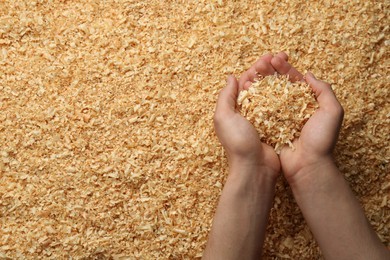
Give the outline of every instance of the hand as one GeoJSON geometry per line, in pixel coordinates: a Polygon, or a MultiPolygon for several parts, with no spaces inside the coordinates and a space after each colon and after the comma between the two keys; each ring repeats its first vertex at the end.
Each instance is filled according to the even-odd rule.
{"type": "Polygon", "coordinates": [[[214,123],[217,135],[227,153],[229,164],[229,175],[224,186],[214,219],[208,242],[202,259],[257,259],[261,257],[263,244],[265,236],[265,232],[275,190],[276,179],[280,171],[280,164],[279,159],[273,148],[262,143],[256,130],[236,109],[236,104],[239,91],[248,87],[258,75],[266,76],[275,72],[271,64],[272,55],[266,55],[261,58],[247,71],[243,74],[238,83],[234,76],[229,77],[225,88],[220,92],[214,117],[214,123]]]}
{"type": "Polygon", "coordinates": [[[319,167],[325,164],[333,163],[332,154],[334,148],[338,137],[343,118],[344,112],[329,84],[315,78],[313,74],[307,73],[305,77],[287,62],[288,56],[284,53],[279,53],[271,60],[271,64],[279,74],[288,74],[292,81],[301,80],[305,80],[310,85],[314,92],[319,105],[319,107],[303,127],[300,137],[293,142],[295,151],[286,146],[281,150],[280,159],[283,172],[286,178],[290,183],[303,176],[298,176],[301,171],[307,167],[319,167]]]}
{"type": "Polygon", "coordinates": [[[257,132],[250,122],[243,117],[236,109],[237,98],[240,90],[248,88],[251,82],[259,75],[266,76],[274,73],[271,63],[272,55],[266,55],[261,58],[246,72],[241,76],[239,84],[234,76],[230,76],[227,81],[227,86],[220,92],[214,117],[214,124],[217,135],[227,154],[230,166],[244,163],[268,168],[278,176],[280,169],[280,165],[278,157],[273,148],[261,142],[257,132]]]}

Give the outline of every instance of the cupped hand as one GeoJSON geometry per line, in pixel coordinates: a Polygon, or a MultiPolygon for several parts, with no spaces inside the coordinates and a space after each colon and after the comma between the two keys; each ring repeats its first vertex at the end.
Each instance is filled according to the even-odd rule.
{"type": "Polygon", "coordinates": [[[229,76],[226,87],[220,92],[214,117],[214,124],[217,135],[227,154],[228,160],[230,165],[245,164],[255,165],[268,168],[277,175],[280,170],[280,166],[279,159],[273,148],[265,144],[260,141],[259,135],[251,123],[241,115],[237,109],[237,98],[240,91],[249,87],[256,77],[269,75],[274,73],[271,63],[272,55],[266,55],[261,58],[247,71],[243,74],[238,82],[234,76],[229,76]]]}
{"type": "Polygon", "coordinates": [[[271,63],[274,68],[279,74],[288,75],[292,81],[305,80],[311,87],[315,94],[319,107],[306,123],[301,131],[300,137],[293,142],[295,150],[286,146],[281,151],[280,158],[283,174],[289,182],[294,181],[294,179],[300,178],[299,173],[305,172],[304,169],[308,167],[321,167],[322,164],[327,164],[333,161],[332,154],[334,148],[337,141],[344,114],[343,108],[337,99],[329,83],[316,79],[312,73],[307,73],[305,77],[289,64],[287,55],[284,53],[279,53],[272,58],[271,63]]]}

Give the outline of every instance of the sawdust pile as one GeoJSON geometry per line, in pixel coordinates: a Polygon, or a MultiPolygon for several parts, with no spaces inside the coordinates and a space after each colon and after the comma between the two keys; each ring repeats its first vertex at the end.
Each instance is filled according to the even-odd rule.
{"type": "Polygon", "coordinates": [[[252,84],[248,90],[244,90],[240,92],[237,103],[241,114],[247,118],[255,127],[259,134],[261,141],[273,147],[278,154],[283,146],[287,145],[294,149],[292,141],[300,136],[300,132],[306,122],[318,107],[314,93],[309,85],[304,82],[290,82],[288,76],[272,75],[257,80],[252,84]]]}
{"type": "MultiPolygon", "coordinates": [[[[4,0],[0,5],[0,258],[23,259],[49,258],[102,259],[126,257],[132,259],[194,259],[202,255],[217,202],[227,174],[226,156],[215,135],[212,121],[217,95],[225,83],[227,74],[240,75],[263,54],[283,50],[289,54],[290,60],[300,71],[311,70],[317,78],[331,83],[345,110],[345,119],[336,153],[339,166],[362,204],[370,222],[386,246],[390,243],[389,162],[390,158],[389,47],[389,1],[221,1],[215,1],[51,0],[20,1],[4,0]]],[[[319,259],[321,255],[285,182],[280,177],[270,218],[264,252],[265,259],[319,259]]]]}

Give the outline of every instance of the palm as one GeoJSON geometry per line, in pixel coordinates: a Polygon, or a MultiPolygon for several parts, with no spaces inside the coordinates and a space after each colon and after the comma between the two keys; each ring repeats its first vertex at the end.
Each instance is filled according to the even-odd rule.
{"type": "MultiPolygon", "coordinates": [[[[320,107],[307,122],[303,128],[300,137],[293,142],[295,150],[288,147],[284,147],[281,152],[280,159],[283,172],[286,178],[289,178],[305,166],[318,162],[319,158],[325,158],[330,157],[337,140],[338,134],[343,117],[343,111],[341,106],[334,95],[329,84],[315,79],[312,74],[308,74],[309,78],[305,81],[310,84],[316,95],[320,107]]],[[[282,52],[272,59],[271,63],[277,72],[284,75],[288,75],[290,79],[294,81],[298,80],[303,81],[303,75],[299,72],[287,62],[287,55],[282,52]]]]}
{"type": "Polygon", "coordinates": [[[230,127],[235,128],[234,134],[231,136],[231,140],[235,140],[231,144],[231,149],[235,150],[234,153],[249,156],[256,156],[256,158],[262,158],[262,164],[276,171],[279,171],[280,167],[279,159],[271,146],[261,143],[258,133],[250,122],[238,113],[237,112],[230,122],[230,127]]]}
{"type": "Polygon", "coordinates": [[[215,126],[218,137],[230,158],[229,161],[234,161],[233,158],[236,159],[254,162],[267,167],[279,173],[280,165],[279,159],[273,148],[260,142],[259,135],[251,123],[236,111],[236,102],[239,91],[248,88],[250,84],[258,75],[265,76],[275,73],[271,63],[272,55],[269,54],[262,57],[247,71],[240,77],[239,82],[234,79],[234,83],[235,87],[229,90],[222,90],[217,105],[217,110],[215,116],[215,126]]]}
{"type": "Polygon", "coordinates": [[[277,156],[272,147],[260,142],[259,135],[251,123],[236,111],[228,117],[225,117],[224,120],[216,121],[215,126],[218,137],[227,152],[230,161],[234,161],[234,159],[257,162],[256,163],[269,168],[279,173],[280,168],[280,164],[277,156]]]}
{"type": "MultiPolygon", "coordinates": [[[[227,119],[224,123],[223,129],[234,129],[234,131],[224,131],[219,134],[221,140],[228,151],[228,152],[236,154],[240,156],[261,155],[260,143],[261,144],[256,131],[252,125],[243,117],[237,112],[233,116],[227,119]],[[229,142],[224,142],[224,140],[229,140],[229,142]],[[230,136],[224,136],[228,134],[230,136]]],[[[217,131],[218,134],[221,131],[217,131]]]]}
{"type": "Polygon", "coordinates": [[[334,138],[330,138],[334,134],[332,130],[339,123],[334,121],[332,116],[321,108],[319,108],[308,121],[303,128],[301,132],[301,145],[304,151],[311,151],[317,154],[323,154],[328,152],[333,149],[334,143],[334,138]]]}
{"type": "Polygon", "coordinates": [[[326,154],[332,151],[334,144],[330,135],[334,132],[330,130],[333,128],[329,125],[335,124],[331,120],[330,116],[325,111],[318,109],[308,121],[302,129],[300,137],[293,142],[295,150],[288,147],[283,148],[280,155],[283,172],[287,178],[305,165],[317,159],[316,157],[326,154]]]}

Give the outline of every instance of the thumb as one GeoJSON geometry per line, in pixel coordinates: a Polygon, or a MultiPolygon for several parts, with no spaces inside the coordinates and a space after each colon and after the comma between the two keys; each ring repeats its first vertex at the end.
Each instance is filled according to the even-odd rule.
{"type": "Polygon", "coordinates": [[[311,72],[307,72],[305,76],[306,81],[314,91],[316,98],[320,107],[320,108],[329,109],[341,107],[341,106],[336,97],[330,85],[330,84],[327,83],[323,81],[317,79],[311,72]]]}
{"type": "Polygon", "coordinates": [[[234,113],[235,111],[236,104],[238,95],[238,83],[236,78],[232,75],[230,75],[227,80],[227,84],[221,91],[218,98],[217,103],[216,114],[221,114],[234,113]]]}

